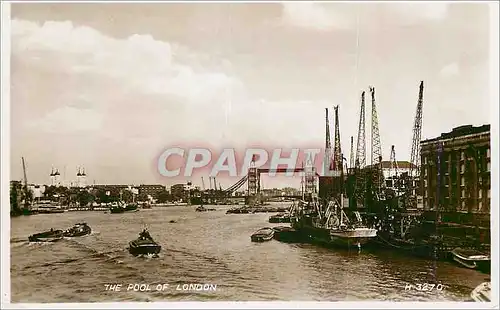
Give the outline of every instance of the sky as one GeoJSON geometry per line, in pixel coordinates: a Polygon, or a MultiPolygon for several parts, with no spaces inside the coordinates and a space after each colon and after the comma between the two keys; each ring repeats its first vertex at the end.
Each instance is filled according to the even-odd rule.
{"type": "MultiPolygon", "coordinates": [[[[158,155],[167,148],[180,145],[188,147],[210,147],[216,152],[225,147],[243,149],[248,147],[285,148],[323,147],[325,143],[325,110],[339,104],[340,132],[344,157],[349,157],[350,136],[357,140],[361,92],[375,86],[383,159],[389,160],[391,144],[395,146],[397,160],[409,160],[419,81],[424,80],[424,94],[422,139],[432,138],[463,124],[480,125],[490,123],[489,80],[489,7],[484,3],[284,3],[255,3],[183,4],[175,3],[123,4],[15,3],[11,7],[11,179],[22,178],[21,156],[25,157],[29,182],[47,184],[52,166],[58,168],[67,181],[76,180],[77,166],[84,166],[90,182],[98,184],[123,184],[156,183],[168,185],[188,180],[200,186],[203,173],[190,178],[166,178],[157,173],[158,155]]],[[[300,178],[263,177],[264,187],[300,185],[300,178]]],[[[371,98],[366,96],[367,162],[370,157],[371,98]]],[[[221,177],[217,179],[225,188],[235,183],[240,177],[221,177]]],[[[330,127],[333,136],[332,114],[330,127]]]]}

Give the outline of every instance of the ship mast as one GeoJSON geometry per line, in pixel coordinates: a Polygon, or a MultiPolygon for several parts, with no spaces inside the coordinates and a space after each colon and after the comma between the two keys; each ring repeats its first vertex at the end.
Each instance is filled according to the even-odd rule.
{"type": "Polygon", "coordinates": [[[29,197],[28,193],[28,189],[27,176],[25,162],[24,157],[22,157],[23,173],[24,179],[24,183],[25,201],[25,207],[26,209],[29,205],[28,198],[29,197]]]}

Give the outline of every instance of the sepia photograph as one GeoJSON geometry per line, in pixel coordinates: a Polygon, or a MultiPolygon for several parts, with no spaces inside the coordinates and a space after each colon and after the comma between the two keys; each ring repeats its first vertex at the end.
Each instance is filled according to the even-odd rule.
{"type": "Polygon", "coordinates": [[[52,306],[122,308],[128,304],[138,307],[209,306],[240,308],[235,302],[254,302],[245,307],[294,307],[319,305],[331,307],[404,307],[420,301],[424,307],[498,308],[498,3],[490,1],[450,2],[388,1],[166,2],[71,2],[14,1],[2,3],[2,308],[52,306]]]}

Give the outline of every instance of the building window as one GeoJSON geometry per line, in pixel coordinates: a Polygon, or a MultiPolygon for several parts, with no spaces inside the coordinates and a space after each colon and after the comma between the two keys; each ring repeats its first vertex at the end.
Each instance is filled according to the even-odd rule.
{"type": "Polygon", "coordinates": [[[465,195],[465,191],[466,190],[462,189],[461,194],[461,198],[465,198],[466,196],[465,195]]]}
{"type": "Polygon", "coordinates": [[[427,156],[425,156],[424,159],[424,164],[427,164],[428,163],[427,158],[427,156]]]}
{"type": "Polygon", "coordinates": [[[489,147],[486,151],[486,157],[489,158],[490,158],[490,151],[489,147]]]}
{"type": "Polygon", "coordinates": [[[460,186],[461,184],[461,186],[465,186],[465,179],[462,175],[461,180],[460,186]]]}
{"type": "Polygon", "coordinates": [[[490,189],[488,189],[487,194],[487,198],[490,198],[490,189]]]}
{"type": "Polygon", "coordinates": [[[481,200],[478,204],[478,210],[481,211],[482,209],[482,202],[481,200]]]}
{"type": "Polygon", "coordinates": [[[427,187],[427,180],[424,180],[424,187],[427,187]]]}
{"type": "Polygon", "coordinates": [[[481,199],[482,197],[482,190],[479,190],[478,194],[478,198],[481,199]]]}
{"type": "Polygon", "coordinates": [[[488,162],[487,165],[487,172],[490,172],[490,164],[492,163],[488,162]]]}
{"type": "Polygon", "coordinates": [[[424,176],[427,176],[427,167],[425,167],[424,170],[424,176]]]}
{"type": "Polygon", "coordinates": [[[460,172],[463,173],[465,172],[465,164],[461,164],[460,172]]]}
{"type": "Polygon", "coordinates": [[[462,150],[461,155],[461,160],[464,160],[465,158],[465,154],[462,150]]]}

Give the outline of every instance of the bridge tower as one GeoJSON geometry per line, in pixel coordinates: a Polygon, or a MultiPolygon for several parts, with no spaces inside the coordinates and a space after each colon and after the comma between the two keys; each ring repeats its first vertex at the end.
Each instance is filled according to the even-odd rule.
{"type": "Polygon", "coordinates": [[[260,191],[260,174],[258,170],[259,169],[255,167],[255,159],[253,156],[248,172],[248,187],[247,200],[244,202],[247,204],[251,204],[258,203],[260,191]]]}
{"type": "Polygon", "coordinates": [[[314,161],[311,154],[309,152],[307,160],[306,158],[306,164],[304,168],[305,190],[305,196],[308,197],[314,198],[317,196],[316,175],[316,170],[314,166],[314,161]]]}

